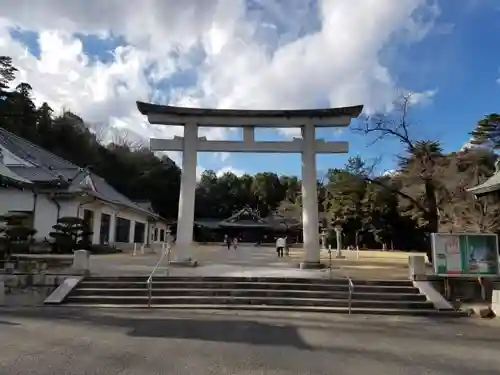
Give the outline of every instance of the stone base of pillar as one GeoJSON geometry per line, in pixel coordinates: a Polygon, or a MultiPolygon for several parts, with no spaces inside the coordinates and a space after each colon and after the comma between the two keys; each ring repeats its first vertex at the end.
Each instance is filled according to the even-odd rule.
{"type": "Polygon", "coordinates": [[[315,262],[304,261],[299,264],[299,268],[302,269],[322,269],[327,267],[319,261],[315,262]]]}

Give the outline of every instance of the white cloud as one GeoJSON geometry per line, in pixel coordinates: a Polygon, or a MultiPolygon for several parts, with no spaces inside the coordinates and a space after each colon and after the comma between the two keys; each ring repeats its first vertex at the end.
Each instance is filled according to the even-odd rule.
{"type": "Polygon", "coordinates": [[[422,92],[420,92],[412,93],[409,99],[409,104],[413,105],[426,104],[430,102],[434,97],[437,93],[437,89],[433,89],[435,90],[429,90],[422,92]]]}
{"type": "Polygon", "coordinates": [[[225,166],[218,170],[216,173],[217,176],[220,177],[226,173],[232,173],[237,176],[240,177],[245,174],[245,171],[240,169],[234,168],[230,166],[225,166]]]}
{"type": "Polygon", "coordinates": [[[228,152],[215,152],[211,155],[213,155],[214,159],[220,161],[224,163],[225,162],[230,158],[230,153],[228,152]]]}
{"type": "MultiPolygon", "coordinates": [[[[139,7],[136,3],[117,0],[98,1],[94,0],[48,0],[41,2],[29,0],[0,1],[0,51],[12,57],[20,70],[19,79],[32,83],[37,101],[48,101],[55,109],[70,108],[88,121],[118,129],[127,128],[144,138],[182,134],[182,128],[154,127],[148,124],[135,107],[135,100],[154,100],[177,105],[242,108],[298,108],[365,104],[368,111],[389,108],[401,83],[395,81],[388,67],[381,62],[380,52],[390,44],[418,42],[431,31],[440,12],[435,4],[426,0],[319,0],[316,7],[314,0],[254,0],[255,7],[247,7],[244,0],[143,0],[139,7]],[[112,50],[115,59],[109,62],[100,62],[86,55],[81,41],[75,33],[104,37],[117,36],[125,41],[112,50]],[[11,37],[8,30],[13,27],[39,33],[40,59],[36,58],[27,51],[26,46],[11,37]],[[179,75],[190,73],[194,76],[188,85],[174,85],[166,82],[179,82],[179,75]]],[[[200,132],[211,139],[226,139],[232,130],[208,128],[200,132]]],[[[417,98],[429,98],[429,91],[415,94],[417,98]]],[[[297,137],[297,129],[285,132],[297,137]]]]}

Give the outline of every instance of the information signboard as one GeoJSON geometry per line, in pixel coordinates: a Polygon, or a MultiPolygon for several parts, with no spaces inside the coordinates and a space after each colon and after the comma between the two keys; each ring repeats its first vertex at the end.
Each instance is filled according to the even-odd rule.
{"type": "Polygon", "coordinates": [[[496,234],[476,233],[471,234],[467,233],[432,233],[432,245],[435,275],[450,276],[495,276],[499,274],[499,260],[498,239],[496,234]]]}

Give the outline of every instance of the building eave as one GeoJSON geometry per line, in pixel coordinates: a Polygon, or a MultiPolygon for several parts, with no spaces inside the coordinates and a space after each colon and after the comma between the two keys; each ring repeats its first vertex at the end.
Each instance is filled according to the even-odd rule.
{"type": "Polygon", "coordinates": [[[495,174],[485,181],[483,183],[471,188],[467,189],[467,191],[477,196],[479,196],[491,193],[498,191],[500,191],[500,172],[496,172],[495,174]]]}

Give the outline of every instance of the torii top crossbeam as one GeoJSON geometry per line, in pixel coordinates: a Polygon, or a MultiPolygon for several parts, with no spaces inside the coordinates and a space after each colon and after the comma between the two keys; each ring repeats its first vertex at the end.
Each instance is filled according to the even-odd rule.
{"type": "Polygon", "coordinates": [[[257,127],[293,127],[302,126],[306,124],[312,124],[317,127],[344,127],[349,125],[352,118],[358,117],[362,111],[363,105],[346,107],[321,109],[287,110],[254,110],[222,109],[206,109],[168,106],[142,102],[138,101],[137,106],[142,115],[148,115],[148,120],[151,124],[178,125],[183,125],[188,122],[196,123],[201,126],[226,127],[244,127],[248,126],[257,127]]]}

